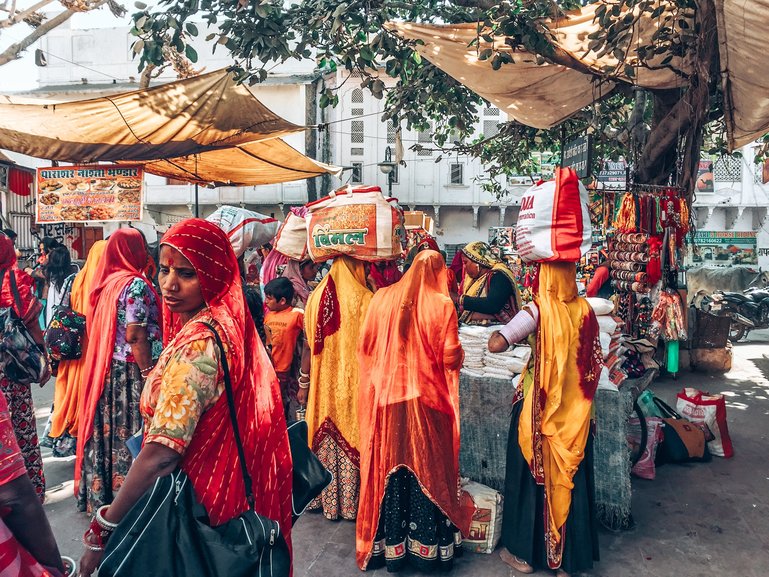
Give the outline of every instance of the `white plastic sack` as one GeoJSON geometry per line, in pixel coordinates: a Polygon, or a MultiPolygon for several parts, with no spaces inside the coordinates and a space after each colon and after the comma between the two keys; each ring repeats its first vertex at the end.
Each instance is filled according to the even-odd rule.
{"type": "Polygon", "coordinates": [[[274,218],[242,208],[224,205],[218,209],[206,219],[220,227],[228,236],[237,257],[242,256],[248,248],[257,248],[272,241],[278,229],[280,222],[274,218]]]}
{"type": "Polygon", "coordinates": [[[471,519],[469,534],[463,539],[463,549],[478,553],[491,554],[497,545],[501,536],[503,509],[503,498],[500,493],[489,487],[473,481],[462,478],[460,503],[471,519]]]}
{"type": "Polygon", "coordinates": [[[610,336],[614,334],[618,325],[617,321],[614,320],[613,317],[606,315],[602,316],[597,316],[598,323],[600,332],[610,335],[610,336]]]}
{"type": "Polygon", "coordinates": [[[596,316],[606,315],[610,315],[614,310],[614,303],[610,300],[602,298],[596,297],[587,297],[586,299],[593,310],[596,316]]]}

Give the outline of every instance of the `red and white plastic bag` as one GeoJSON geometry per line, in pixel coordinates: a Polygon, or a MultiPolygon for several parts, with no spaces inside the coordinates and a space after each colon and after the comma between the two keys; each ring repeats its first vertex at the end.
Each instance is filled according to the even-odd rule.
{"type": "Polygon", "coordinates": [[[592,245],[592,229],[590,220],[588,191],[580,181],[575,171],[570,168],[558,168],[556,172],[556,179],[545,182],[541,181],[526,191],[521,200],[520,210],[516,228],[516,248],[522,260],[528,262],[550,262],[555,261],[576,262],[589,251],[592,245]]]}
{"type": "Polygon", "coordinates": [[[267,243],[271,242],[281,223],[274,218],[242,208],[230,206],[222,206],[205,219],[212,222],[227,233],[235,253],[239,257],[243,255],[248,248],[258,248],[267,243]]]}
{"type": "Polygon", "coordinates": [[[712,394],[688,387],[678,393],[676,409],[684,417],[694,423],[705,423],[715,439],[708,442],[708,448],[711,454],[731,459],[734,453],[732,442],[729,434],[727,422],[725,398],[723,394],[712,394]]]}
{"type": "Polygon", "coordinates": [[[317,262],[324,261],[341,255],[345,255],[368,261],[390,260],[399,257],[402,251],[402,240],[405,235],[403,212],[397,204],[397,199],[386,199],[378,186],[353,188],[348,187],[332,192],[328,196],[306,205],[309,212],[307,216],[307,244],[310,257],[317,262]]]}

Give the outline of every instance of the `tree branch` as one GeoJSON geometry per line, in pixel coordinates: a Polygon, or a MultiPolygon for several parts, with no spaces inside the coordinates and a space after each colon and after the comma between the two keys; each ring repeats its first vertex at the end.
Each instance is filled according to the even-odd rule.
{"type": "Polygon", "coordinates": [[[15,1],[14,3],[9,11],[9,16],[4,20],[0,21],[0,29],[8,28],[22,21],[31,14],[37,12],[54,1],[52,0],[41,0],[36,4],[22,11],[16,11],[15,6],[15,1]]]}
{"type": "MultiPolygon", "coordinates": [[[[71,10],[67,10],[48,20],[39,26],[25,38],[19,42],[11,45],[4,51],[0,55],[0,66],[19,58],[20,53],[27,49],[39,39],[50,31],[57,27],[71,18],[76,12],[71,10]]],[[[95,9],[106,3],[109,0],[100,0],[92,7],[95,9]]]]}

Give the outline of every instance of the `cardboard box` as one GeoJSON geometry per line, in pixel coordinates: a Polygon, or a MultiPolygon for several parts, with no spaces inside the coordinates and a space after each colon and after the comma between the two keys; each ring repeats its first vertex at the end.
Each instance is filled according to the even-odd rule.
{"type": "Polygon", "coordinates": [[[433,218],[425,215],[424,218],[424,230],[432,236],[434,236],[434,223],[433,218]]]}
{"type": "Polygon", "coordinates": [[[423,211],[404,211],[404,224],[407,229],[424,228],[424,223],[425,215],[423,211]]]}

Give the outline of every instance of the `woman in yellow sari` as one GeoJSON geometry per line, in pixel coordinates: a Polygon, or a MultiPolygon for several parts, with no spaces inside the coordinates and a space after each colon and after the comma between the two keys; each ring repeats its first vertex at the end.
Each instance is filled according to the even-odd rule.
{"type": "Polygon", "coordinates": [[[307,419],[311,449],[335,478],[311,507],[322,507],[324,515],[331,520],[341,518],[351,520],[356,519],[360,486],[358,394],[359,388],[359,364],[357,352],[360,332],[373,294],[366,285],[366,273],[364,263],[344,255],[335,259],[329,272],[310,295],[305,308],[305,330],[310,352],[309,368],[305,359],[301,373],[309,373],[309,389],[300,389],[298,396],[301,405],[307,398],[307,419]]]}
{"type": "Polygon", "coordinates": [[[602,357],[597,320],[587,301],[577,296],[576,264],[565,262],[541,263],[536,283],[534,303],[526,307],[500,331],[493,334],[489,342],[489,351],[501,352],[535,332],[532,358],[516,392],[508,441],[501,558],[520,573],[532,573],[536,568],[547,567],[556,571],[558,577],[589,570],[598,558],[597,524],[595,519],[592,462],[591,417],[592,403],[602,365],[602,357]]]}
{"type": "MultiPolygon", "coordinates": [[[[51,418],[51,428],[50,437],[57,438],[67,433],[76,438],[78,430],[78,405],[80,394],[85,352],[87,345],[87,335],[83,335],[83,354],[80,359],[60,361],[58,369],[55,386],[54,407],[51,418]]],[[[92,279],[106,247],[108,241],[102,240],[93,244],[90,250],[85,264],[72,283],[70,298],[70,305],[73,310],[81,314],[86,314],[91,290],[92,279]]]]}
{"type": "Polygon", "coordinates": [[[465,277],[462,295],[459,302],[461,314],[458,322],[468,324],[480,324],[484,325],[506,323],[520,310],[520,298],[515,277],[512,271],[494,255],[489,244],[479,241],[468,244],[461,251],[465,277]]]}

